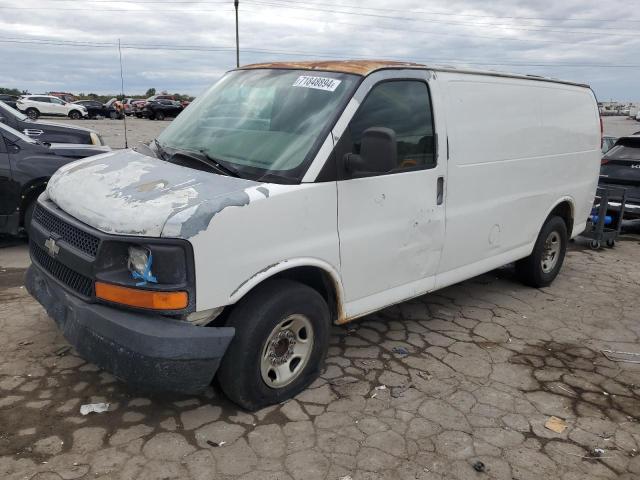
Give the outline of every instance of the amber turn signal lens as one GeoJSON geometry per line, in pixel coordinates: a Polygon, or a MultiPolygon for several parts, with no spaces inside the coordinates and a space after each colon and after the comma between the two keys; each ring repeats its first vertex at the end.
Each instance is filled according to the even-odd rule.
{"type": "Polygon", "coordinates": [[[126,287],[100,282],[96,282],[95,287],[96,297],[111,302],[134,307],[158,310],[179,310],[185,308],[188,304],[188,294],[184,291],[176,291],[170,292],[152,291],[126,287]]]}

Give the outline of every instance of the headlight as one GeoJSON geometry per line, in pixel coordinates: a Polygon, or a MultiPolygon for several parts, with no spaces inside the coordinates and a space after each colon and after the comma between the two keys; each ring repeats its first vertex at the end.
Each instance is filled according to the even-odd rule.
{"type": "Polygon", "coordinates": [[[148,282],[157,283],[157,279],[152,272],[152,264],[153,258],[151,252],[144,247],[130,246],[128,249],[128,257],[127,266],[133,278],[137,280],[142,280],[136,285],[143,285],[148,282]]]}
{"type": "Polygon", "coordinates": [[[93,145],[100,146],[102,145],[102,142],[98,134],[94,132],[90,132],[90,136],[91,142],[93,145]]]}
{"type": "Polygon", "coordinates": [[[140,243],[130,243],[129,239],[106,240],[102,243],[94,265],[95,271],[95,295],[97,299],[129,307],[185,313],[191,313],[195,307],[195,276],[193,262],[193,253],[188,242],[175,239],[156,239],[150,238],[145,240],[140,239],[140,243]]]}

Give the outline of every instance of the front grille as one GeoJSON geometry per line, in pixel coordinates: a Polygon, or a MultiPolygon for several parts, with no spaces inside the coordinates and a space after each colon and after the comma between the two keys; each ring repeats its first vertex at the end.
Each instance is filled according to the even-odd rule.
{"type": "Polygon", "coordinates": [[[31,244],[31,252],[33,257],[40,266],[56,279],[78,293],[86,297],[92,296],[93,292],[93,284],[91,279],[83,275],[76,272],[52,257],[44,250],[33,242],[31,244]]]}
{"type": "Polygon", "coordinates": [[[33,220],[41,225],[50,232],[59,235],[61,239],[90,256],[95,257],[97,253],[100,242],[99,238],[76,227],[66,222],[39,205],[37,205],[33,214],[33,220]]]}

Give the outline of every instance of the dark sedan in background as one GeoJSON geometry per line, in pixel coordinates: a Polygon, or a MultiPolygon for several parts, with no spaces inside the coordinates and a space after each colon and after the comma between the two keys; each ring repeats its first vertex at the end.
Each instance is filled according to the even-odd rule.
{"type": "Polygon", "coordinates": [[[80,100],[72,103],[78,104],[84,106],[87,110],[88,114],[88,118],[92,119],[100,116],[101,117],[115,119],[121,118],[122,115],[116,109],[112,104],[104,104],[98,101],[92,100],[80,100]]]}
{"type": "MultiPolygon", "coordinates": [[[[624,219],[640,219],[640,133],[630,136],[618,138],[615,144],[602,158],[599,187],[621,187],[626,189],[626,204],[624,212],[624,219]]],[[[609,213],[614,217],[619,211],[621,194],[614,189],[609,204],[609,213]]]]}
{"type": "Polygon", "coordinates": [[[15,109],[17,109],[17,101],[18,97],[12,95],[4,94],[0,94],[0,102],[3,102],[15,109]]]}
{"type": "Polygon", "coordinates": [[[67,143],[72,144],[105,145],[98,133],[89,129],[65,124],[61,124],[37,120],[37,121],[32,120],[21,112],[0,101],[0,122],[28,136],[45,143],[67,143]]]}
{"type": "Polygon", "coordinates": [[[147,101],[142,110],[135,116],[148,118],[152,120],[163,120],[168,117],[177,117],[184,109],[180,103],[172,100],[159,99],[157,100],[153,100],[147,101]]]}
{"type": "Polygon", "coordinates": [[[110,147],[102,146],[67,144],[46,144],[29,137],[5,124],[0,123],[0,233],[15,235],[29,227],[35,201],[45,188],[50,177],[61,166],[78,159],[111,151],[110,147]]]}

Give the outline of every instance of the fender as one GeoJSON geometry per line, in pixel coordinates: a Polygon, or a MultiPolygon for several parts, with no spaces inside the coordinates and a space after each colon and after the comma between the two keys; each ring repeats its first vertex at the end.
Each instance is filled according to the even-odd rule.
{"type": "Polygon", "coordinates": [[[21,216],[29,203],[35,200],[39,195],[34,195],[35,192],[44,191],[50,178],[51,177],[41,177],[30,180],[27,184],[24,184],[21,190],[20,206],[21,216]]]}
{"type": "Polygon", "coordinates": [[[345,323],[343,303],[344,295],[343,286],[339,272],[332,265],[325,261],[317,258],[309,257],[303,257],[284,260],[268,266],[254,274],[239,285],[229,296],[229,304],[235,304],[257,285],[279,273],[298,267],[316,267],[328,274],[332,281],[336,294],[336,299],[338,314],[337,323],[345,323]]]}
{"type": "MultiPolygon", "coordinates": [[[[570,206],[571,210],[571,217],[575,222],[575,201],[573,197],[569,196],[563,196],[556,200],[552,207],[547,210],[543,219],[539,223],[538,230],[536,231],[540,232],[546,220],[553,210],[559,206],[562,202],[568,202],[570,206]]],[[[569,238],[573,238],[573,232],[567,232],[569,237],[569,238]]],[[[574,228],[575,230],[575,223],[574,228]]]]}

